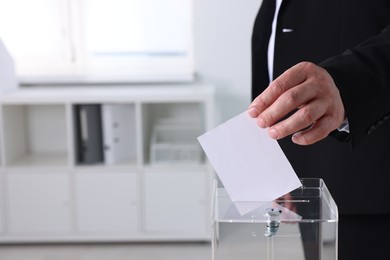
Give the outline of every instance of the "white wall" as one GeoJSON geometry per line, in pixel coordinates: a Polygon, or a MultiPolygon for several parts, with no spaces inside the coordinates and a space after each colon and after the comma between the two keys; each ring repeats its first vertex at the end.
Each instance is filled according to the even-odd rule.
{"type": "Polygon", "coordinates": [[[200,82],[210,83],[216,85],[216,124],[220,123],[245,110],[251,102],[251,77],[250,44],[253,24],[262,0],[194,0],[195,42],[195,62],[197,77],[200,82]]]}

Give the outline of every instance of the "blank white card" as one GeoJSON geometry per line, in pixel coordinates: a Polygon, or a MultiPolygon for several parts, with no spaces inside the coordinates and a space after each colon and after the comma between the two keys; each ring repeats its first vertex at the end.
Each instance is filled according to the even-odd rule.
{"type": "Polygon", "coordinates": [[[256,119],[249,117],[248,112],[246,111],[233,118],[202,135],[197,137],[210,162],[223,184],[226,190],[242,215],[247,213],[266,202],[272,201],[301,186],[301,182],[277,142],[269,137],[266,129],[259,128],[256,123],[256,119]]]}

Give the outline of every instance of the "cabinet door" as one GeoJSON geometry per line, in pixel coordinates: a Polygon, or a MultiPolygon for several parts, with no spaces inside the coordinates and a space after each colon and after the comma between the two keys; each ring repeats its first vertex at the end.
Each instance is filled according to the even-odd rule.
{"type": "Polygon", "coordinates": [[[9,232],[35,232],[38,234],[42,232],[69,232],[71,228],[71,221],[69,205],[70,196],[69,191],[69,176],[65,173],[19,173],[15,174],[8,174],[6,183],[7,187],[8,225],[9,232]]]}
{"type": "Polygon", "coordinates": [[[4,210],[4,191],[3,180],[1,171],[0,173],[0,237],[2,234],[4,229],[3,227],[4,223],[3,223],[5,211],[4,210]]]}
{"type": "Polygon", "coordinates": [[[207,185],[205,172],[150,172],[145,174],[145,227],[146,231],[157,232],[163,231],[195,234],[201,234],[205,232],[206,225],[206,207],[205,203],[206,195],[206,185],[207,185]]]}
{"type": "Polygon", "coordinates": [[[138,227],[137,193],[137,177],[135,173],[77,173],[76,197],[77,211],[77,223],[78,231],[83,232],[134,233],[138,227]]]}

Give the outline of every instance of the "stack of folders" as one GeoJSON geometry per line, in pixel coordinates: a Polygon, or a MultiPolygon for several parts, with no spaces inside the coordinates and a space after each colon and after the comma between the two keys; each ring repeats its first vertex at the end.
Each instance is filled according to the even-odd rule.
{"type": "Polygon", "coordinates": [[[193,164],[197,164],[201,162],[201,155],[200,146],[198,145],[196,137],[200,135],[201,132],[199,127],[200,123],[196,122],[196,119],[180,119],[162,118],[154,126],[151,138],[150,159],[152,164],[170,164],[174,163],[193,164]]]}
{"type": "Polygon", "coordinates": [[[109,165],[121,163],[130,160],[135,157],[136,150],[135,145],[135,114],[133,106],[126,104],[81,104],[74,107],[76,146],[76,160],[77,164],[86,165],[103,163],[109,165]]]}

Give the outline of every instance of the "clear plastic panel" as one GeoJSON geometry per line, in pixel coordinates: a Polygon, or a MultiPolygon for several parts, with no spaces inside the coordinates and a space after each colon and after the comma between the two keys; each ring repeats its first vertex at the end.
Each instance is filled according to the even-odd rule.
{"type": "Polygon", "coordinates": [[[221,183],[217,181],[214,188],[213,235],[213,259],[218,260],[248,259],[281,260],[330,260],[337,259],[337,237],[338,215],[337,207],[322,179],[302,179],[301,187],[272,202],[232,202],[221,183]],[[236,206],[241,206],[246,203],[252,204],[256,203],[259,207],[245,215],[240,215],[236,206]]]}

